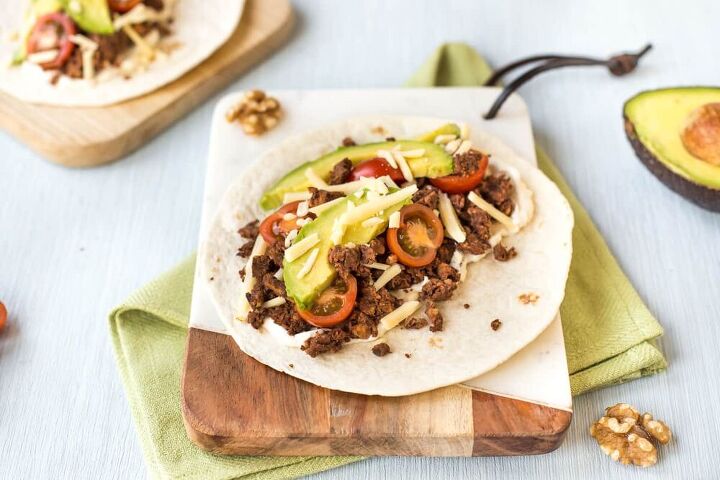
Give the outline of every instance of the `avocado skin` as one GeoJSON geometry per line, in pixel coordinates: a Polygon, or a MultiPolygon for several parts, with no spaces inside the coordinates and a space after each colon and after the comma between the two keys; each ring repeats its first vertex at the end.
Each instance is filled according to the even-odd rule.
{"type": "Polygon", "coordinates": [[[720,190],[707,187],[689,180],[673,172],[669,169],[648,150],[638,138],[633,124],[627,116],[623,114],[624,122],[624,127],[626,135],[637,156],[647,169],[667,187],[697,205],[705,209],[716,212],[720,212],[720,190]]]}

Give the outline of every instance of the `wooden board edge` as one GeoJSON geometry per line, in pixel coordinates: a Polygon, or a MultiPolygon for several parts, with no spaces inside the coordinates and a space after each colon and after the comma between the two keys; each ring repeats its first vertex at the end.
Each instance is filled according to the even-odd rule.
{"type": "Polygon", "coordinates": [[[214,333],[191,327],[188,334],[181,381],[181,409],[184,426],[190,440],[200,448],[216,454],[237,455],[304,456],[361,455],[384,456],[505,456],[542,454],[551,452],[561,445],[572,419],[571,412],[528,402],[472,390],[473,418],[473,433],[447,436],[393,438],[381,436],[367,436],[361,439],[326,435],[315,435],[276,437],[268,436],[244,438],[217,434],[208,421],[196,412],[189,401],[188,357],[192,355],[192,342],[197,337],[211,334],[227,338],[224,334],[214,333]],[[474,415],[484,410],[493,413],[490,418],[510,418],[510,423],[488,425],[481,422],[489,416],[474,415]],[[517,427],[528,425],[532,427],[519,436],[517,427]]]}

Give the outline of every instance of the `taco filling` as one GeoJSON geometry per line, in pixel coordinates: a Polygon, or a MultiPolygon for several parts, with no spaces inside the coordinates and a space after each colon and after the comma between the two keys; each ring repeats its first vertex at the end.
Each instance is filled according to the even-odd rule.
{"type": "Polygon", "coordinates": [[[174,46],[162,40],[170,35],[174,12],[175,0],[32,0],[20,36],[20,46],[13,57],[13,64],[17,66],[26,63],[37,65],[40,69],[51,72],[50,82],[54,84],[62,77],[92,81],[114,74],[129,78],[136,73],[144,70],[156,59],[167,55],[174,46]]]}
{"type": "Polygon", "coordinates": [[[504,238],[515,234],[530,221],[534,210],[532,195],[513,166],[496,164],[490,155],[474,147],[456,124],[449,124],[414,139],[400,140],[389,138],[382,142],[359,145],[347,137],[340,148],[291,171],[268,189],[259,203],[271,213],[240,228],[238,234],[244,240],[236,255],[248,259],[239,274],[242,280],[242,302],[235,318],[273,336],[281,344],[299,348],[312,357],[341,350],[348,342],[373,342],[375,356],[382,357],[392,352],[392,344],[377,343],[390,329],[426,329],[439,333],[451,318],[443,318],[443,303],[454,296],[458,287],[469,275],[482,275],[482,271],[469,271],[467,266],[491,254],[496,262],[522,261],[522,253],[503,243],[504,238]]]}

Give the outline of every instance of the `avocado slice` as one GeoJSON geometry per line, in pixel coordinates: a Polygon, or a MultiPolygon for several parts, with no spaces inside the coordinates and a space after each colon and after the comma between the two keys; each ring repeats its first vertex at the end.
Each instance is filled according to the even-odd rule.
{"type": "Polygon", "coordinates": [[[335,164],[346,158],[350,159],[354,165],[377,156],[377,150],[390,150],[398,146],[401,150],[425,149],[425,156],[418,158],[406,159],[414,177],[428,177],[433,178],[448,175],[453,172],[454,165],[452,156],[445,151],[443,146],[432,143],[435,136],[446,133],[460,135],[460,128],[454,124],[448,124],[438,129],[421,136],[422,140],[401,140],[397,141],[373,143],[340,148],[315,160],[303,164],[291,171],[278,181],[266,191],[260,201],[260,205],[265,211],[280,207],[285,193],[302,191],[307,190],[310,184],[305,175],[306,168],[311,167],[322,179],[327,179],[335,164]]]}
{"type": "Polygon", "coordinates": [[[86,32],[106,35],[110,35],[114,33],[115,29],[111,18],[107,0],[61,0],[65,11],[75,22],[79,26],[86,32]]]}
{"type": "Polygon", "coordinates": [[[461,134],[461,130],[458,125],[453,123],[449,123],[442,126],[435,130],[426,133],[419,136],[415,138],[415,140],[424,142],[428,142],[432,143],[438,135],[444,135],[451,134],[459,137],[461,134]]]}
{"type": "MultiPolygon", "coordinates": [[[[311,270],[302,278],[298,278],[298,273],[303,267],[312,250],[291,262],[283,260],[283,278],[288,296],[292,298],[298,306],[304,309],[310,308],[318,295],[332,283],[336,276],[336,271],[328,260],[329,251],[334,245],[330,238],[335,220],[341,215],[347,211],[348,202],[353,202],[356,206],[368,201],[365,196],[358,198],[354,195],[350,195],[319,215],[316,219],[301,228],[296,238],[295,243],[316,232],[320,238],[320,242],[314,248],[320,248],[318,256],[311,270]]],[[[350,243],[363,244],[367,243],[385,230],[390,215],[398,210],[409,201],[409,199],[384,210],[379,216],[386,221],[367,228],[357,225],[348,226],[343,237],[343,243],[350,243]]]]}
{"type": "Polygon", "coordinates": [[[20,33],[21,43],[13,54],[12,61],[12,65],[18,65],[27,59],[27,40],[38,18],[43,15],[62,10],[63,6],[60,0],[33,0],[26,12],[24,18],[20,33]]]}
{"type": "Polygon", "coordinates": [[[627,101],[624,106],[624,118],[626,134],[638,157],[647,168],[669,188],[702,207],[720,213],[720,164],[714,163],[714,159],[701,153],[703,149],[694,149],[690,141],[693,137],[688,135],[698,131],[706,141],[705,151],[709,151],[707,142],[715,141],[714,145],[720,144],[720,120],[712,115],[714,105],[720,103],[720,87],[677,87],[641,92],[627,101]]]}

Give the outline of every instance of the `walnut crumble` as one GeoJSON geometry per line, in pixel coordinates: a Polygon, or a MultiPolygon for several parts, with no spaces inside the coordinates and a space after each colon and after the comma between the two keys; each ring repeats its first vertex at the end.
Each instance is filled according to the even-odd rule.
{"type": "Polygon", "coordinates": [[[651,414],[647,413],[642,415],[631,405],[624,403],[620,403],[605,409],[605,415],[591,426],[590,433],[598,442],[602,451],[608,455],[614,460],[626,465],[631,464],[646,467],[654,465],[657,461],[657,449],[653,441],[660,444],[666,444],[670,441],[672,434],[667,425],[658,420],[654,420],[651,414]]]}
{"type": "Polygon", "coordinates": [[[226,114],[226,119],[229,123],[238,120],[246,134],[251,135],[260,135],[273,128],[277,125],[282,115],[281,105],[276,98],[266,96],[265,92],[258,90],[247,91],[242,100],[236,104],[232,106],[226,114]]]}

